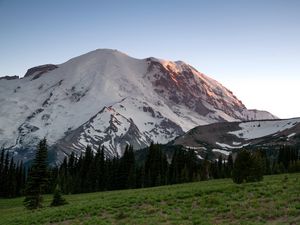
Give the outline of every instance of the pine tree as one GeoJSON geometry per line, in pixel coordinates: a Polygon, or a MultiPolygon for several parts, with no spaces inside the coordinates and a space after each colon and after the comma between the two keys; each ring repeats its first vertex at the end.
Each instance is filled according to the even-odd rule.
{"type": "Polygon", "coordinates": [[[129,188],[133,188],[135,187],[136,177],[136,173],[135,175],[136,170],[135,165],[135,159],[134,155],[133,148],[132,146],[127,145],[125,149],[124,153],[120,160],[119,173],[118,171],[119,188],[122,189],[129,188]]]}
{"type": "Polygon", "coordinates": [[[25,207],[29,209],[35,209],[41,207],[42,207],[42,200],[43,202],[42,194],[43,194],[46,187],[47,181],[47,174],[48,176],[47,167],[47,142],[45,138],[44,139],[40,141],[37,148],[36,155],[31,168],[26,186],[26,191],[25,189],[26,196],[24,202],[25,207]]]}
{"type": "Polygon", "coordinates": [[[200,176],[201,180],[207,180],[209,179],[211,174],[210,170],[211,164],[208,159],[208,155],[206,153],[204,160],[202,164],[202,168],[200,176]]]}
{"type": "MultiPolygon", "coordinates": [[[[107,165],[105,160],[104,147],[103,145],[99,153],[99,159],[98,172],[99,186],[99,190],[105,190],[107,186],[107,165]]],[[[99,148],[100,150],[100,147],[99,148]]]]}
{"type": "Polygon", "coordinates": [[[16,196],[21,196],[22,194],[22,193],[24,186],[24,181],[23,162],[21,161],[22,162],[18,164],[16,168],[16,182],[15,180],[16,184],[16,196]]]}
{"type": "Polygon", "coordinates": [[[223,178],[224,177],[223,172],[223,159],[221,155],[219,155],[217,163],[217,170],[218,178],[223,178]]]}
{"type": "Polygon", "coordinates": [[[126,188],[135,188],[136,186],[136,172],[135,157],[134,153],[133,146],[130,145],[128,149],[128,152],[126,158],[126,167],[128,176],[127,177],[126,184],[126,188]]]}
{"type": "Polygon", "coordinates": [[[57,185],[54,192],[53,199],[51,203],[51,206],[58,206],[67,204],[67,201],[63,198],[60,187],[58,186],[60,185],[57,185]]]}
{"type": "Polygon", "coordinates": [[[249,152],[245,150],[243,150],[238,153],[234,163],[233,173],[232,174],[232,178],[234,182],[239,184],[244,182],[249,175],[249,168],[251,168],[251,156],[249,152]]]}
{"type": "Polygon", "coordinates": [[[0,197],[5,197],[3,196],[4,194],[4,181],[5,183],[4,174],[4,149],[1,150],[0,163],[0,197]]]}
{"type": "Polygon", "coordinates": [[[12,156],[10,162],[9,167],[7,179],[8,188],[7,193],[8,193],[7,197],[15,197],[16,195],[16,191],[17,187],[16,182],[16,168],[13,157],[12,156]]]}
{"type": "Polygon", "coordinates": [[[261,156],[260,152],[255,152],[251,154],[251,166],[249,169],[249,174],[247,178],[246,177],[246,182],[255,182],[260,181],[264,178],[263,177],[265,170],[265,162],[261,156]]]}
{"type": "Polygon", "coordinates": [[[232,176],[233,162],[232,154],[229,154],[226,165],[226,177],[230,177],[232,176]]]}
{"type": "Polygon", "coordinates": [[[159,145],[151,143],[149,149],[145,164],[145,179],[146,186],[154,186],[163,185],[167,183],[168,165],[168,163],[165,155],[161,150],[159,145]]]}
{"type": "Polygon", "coordinates": [[[5,180],[4,177],[4,149],[1,150],[0,163],[0,196],[3,197],[4,185],[5,180]]]}
{"type": "Polygon", "coordinates": [[[2,180],[2,185],[3,185],[1,189],[2,189],[1,192],[1,196],[6,197],[8,197],[9,193],[9,182],[8,178],[9,172],[9,155],[8,150],[5,155],[5,157],[3,166],[2,175],[1,174],[2,180]]]}
{"type": "Polygon", "coordinates": [[[232,178],[234,182],[239,184],[245,182],[254,182],[261,181],[263,178],[264,171],[265,165],[264,167],[264,162],[259,152],[255,152],[251,154],[249,151],[243,150],[242,151],[238,153],[235,161],[232,176],[232,178]]]}
{"type": "Polygon", "coordinates": [[[82,164],[79,173],[80,173],[81,181],[81,187],[80,185],[81,192],[88,192],[92,191],[93,181],[94,181],[94,177],[91,176],[91,170],[93,163],[94,157],[92,149],[90,146],[87,146],[86,148],[84,157],[82,159],[82,164]]]}

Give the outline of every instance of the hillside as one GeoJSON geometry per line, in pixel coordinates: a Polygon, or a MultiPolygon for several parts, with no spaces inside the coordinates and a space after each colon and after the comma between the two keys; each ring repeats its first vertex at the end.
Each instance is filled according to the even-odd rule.
{"type": "Polygon", "coordinates": [[[256,121],[234,122],[225,122],[195,127],[169,144],[170,145],[178,145],[197,150],[202,156],[208,152],[213,152],[219,154],[227,155],[231,152],[243,148],[247,148],[251,149],[256,148],[265,148],[275,149],[282,145],[291,146],[300,146],[300,118],[291,118],[293,119],[275,120],[262,120],[256,121]]]}
{"type": "MultiPolygon", "coordinates": [[[[239,185],[233,184],[231,180],[216,180],[185,184],[144,189],[117,191],[65,196],[70,204],[55,208],[47,207],[29,213],[22,205],[22,198],[12,199],[0,199],[0,225],[55,224],[207,224],[298,224],[300,220],[300,209],[299,196],[300,182],[299,184],[300,174],[284,174],[282,175],[265,176],[264,181],[256,183],[251,183],[239,185]]],[[[46,196],[46,204],[49,205],[51,200],[50,196],[46,196]]]]}

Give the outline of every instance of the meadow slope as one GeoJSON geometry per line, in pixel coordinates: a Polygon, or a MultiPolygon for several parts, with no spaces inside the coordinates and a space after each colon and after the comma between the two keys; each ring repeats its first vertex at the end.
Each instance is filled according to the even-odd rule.
{"type": "Polygon", "coordinates": [[[159,187],[143,189],[103,192],[73,195],[65,196],[69,203],[68,205],[53,208],[49,207],[51,196],[45,196],[44,208],[32,212],[24,209],[22,203],[23,198],[7,199],[0,199],[0,224],[4,225],[17,224],[15,225],[39,224],[142,224],[230,224],[300,224],[300,173],[295,174],[286,174],[269,176],[265,176],[264,181],[257,183],[251,183],[239,185],[234,184],[230,179],[215,180],[177,185],[159,187]]]}

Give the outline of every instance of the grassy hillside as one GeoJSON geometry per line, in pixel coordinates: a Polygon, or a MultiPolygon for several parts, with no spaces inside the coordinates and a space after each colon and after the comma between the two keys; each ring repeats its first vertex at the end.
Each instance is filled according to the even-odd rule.
{"type": "Polygon", "coordinates": [[[9,199],[0,199],[0,224],[6,225],[13,224],[21,225],[30,224],[132,224],[243,224],[300,224],[300,173],[294,174],[270,176],[266,176],[263,182],[237,185],[228,179],[193,183],[144,189],[119,191],[73,195],[65,196],[70,204],[64,206],[52,208],[48,207],[52,196],[45,196],[45,208],[31,212],[25,209],[22,204],[23,198],[9,199]]]}

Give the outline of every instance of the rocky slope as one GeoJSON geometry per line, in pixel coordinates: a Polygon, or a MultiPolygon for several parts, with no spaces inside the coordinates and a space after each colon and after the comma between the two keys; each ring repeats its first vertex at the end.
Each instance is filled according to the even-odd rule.
{"type": "Polygon", "coordinates": [[[169,144],[176,145],[180,145],[197,151],[202,156],[210,152],[220,153],[227,156],[230,152],[244,148],[264,148],[275,149],[281,145],[300,146],[300,118],[291,118],[293,119],[277,120],[265,120],[241,122],[225,122],[195,127],[169,144]]]}

